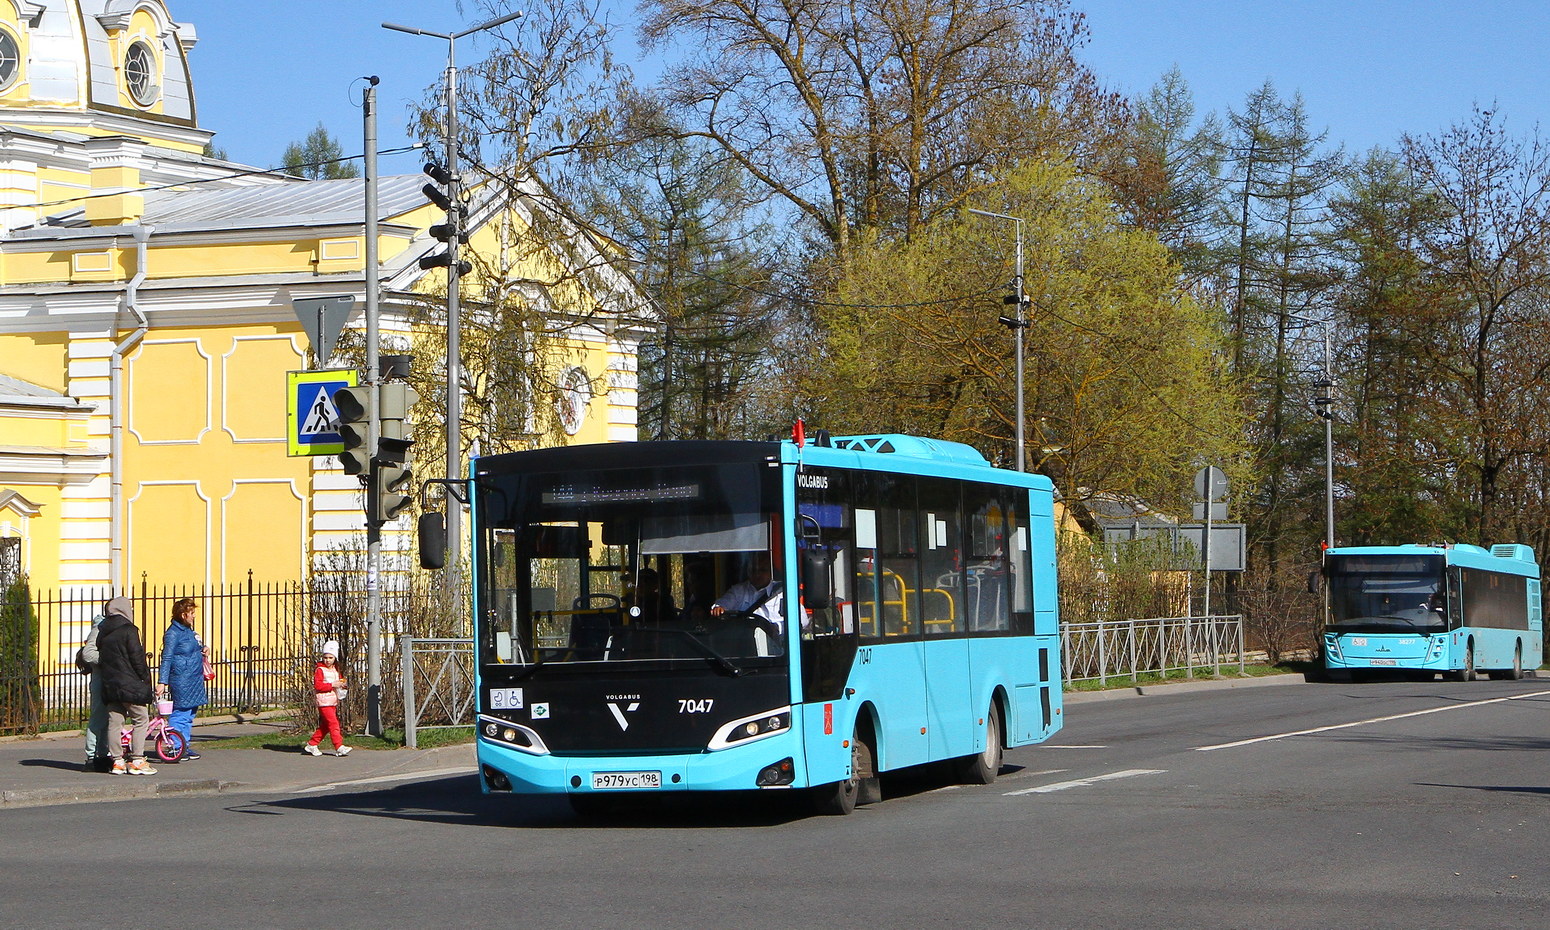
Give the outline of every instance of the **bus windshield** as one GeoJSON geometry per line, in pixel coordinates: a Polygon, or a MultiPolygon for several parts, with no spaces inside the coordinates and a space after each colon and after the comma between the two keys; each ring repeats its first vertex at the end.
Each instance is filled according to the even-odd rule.
{"type": "Polygon", "coordinates": [[[694,466],[646,467],[482,476],[481,573],[480,661],[487,664],[616,667],[616,663],[689,664],[738,675],[751,665],[773,665],[785,653],[784,594],[780,580],[784,559],[778,550],[776,470],[756,461],[694,466]]]}
{"type": "Polygon", "coordinates": [[[1329,630],[1342,632],[1440,632],[1447,629],[1444,569],[1444,558],[1438,555],[1402,556],[1363,555],[1359,556],[1330,556],[1326,568],[1328,579],[1329,630]]]}

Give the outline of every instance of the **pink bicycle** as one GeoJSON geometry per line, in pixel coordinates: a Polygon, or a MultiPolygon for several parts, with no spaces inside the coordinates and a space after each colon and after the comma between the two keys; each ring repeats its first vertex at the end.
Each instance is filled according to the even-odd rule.
{"type": "MultiPolygon", "coordinates": [[[[173,708],[172,701],[156,701],[146,736],[146,744],[154,746],[157,757],[167,762],[177,762],[187,751],[187,741],[182,733],[168,726],[165,714],[170,714],[173,708]]],[[[126,726],[121,729],[121,746],[127,752],[131,744],[132,727],[126,726]]]]}

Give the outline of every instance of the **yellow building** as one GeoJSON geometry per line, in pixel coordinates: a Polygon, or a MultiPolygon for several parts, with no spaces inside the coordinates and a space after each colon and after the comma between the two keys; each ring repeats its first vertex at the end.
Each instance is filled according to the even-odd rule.
{"type": "MultiPolygon", "coordinates": [[[[356,364],[316,364],[292,302],[327,295],[353,298],[349,328],[360,330],[365,299],[364,181],[307,181],[202,156],[212,133],[197,125],[188,59],[196,31],[172,19],[163,0],[0,0],[0,576],[25,570],[36,589],[83,590],[140,583],[206,585],[255,578],[264,582],[301,579],[334,549],[356,547],[365,532],[359,485],[332,457],[287,457],[286,371],[356,364]]],[[[546,366],[562,394],[526,401],[560,411],[561,432],[579,442],[635,439],[635,362],[640,294],[611,272],[544,287],[561,270],[598,259],[598,244],[579,236],[538,256],[516,246],[538,208],[476,193],[469,206],[478,273],[465,281],[465,310],[480,315],[492,268],[523,282],[527,301],[568,324],[555,330],[546,366]]],[[[417,175],[379,179],[381,314],[384,343],[420,353],[421,374],[442,331],[417,326],[416,308],[445,281],[442,270],[421,271],[417,260],[443,247],[427,230],[443,218],[420,190],[427,178],[417,175]]],[[[408,549],[403,519],[389,536],[388,549],[408,549]]],[[[440,463],[420,457],[419,476],[440,475],[440,463]]]]}

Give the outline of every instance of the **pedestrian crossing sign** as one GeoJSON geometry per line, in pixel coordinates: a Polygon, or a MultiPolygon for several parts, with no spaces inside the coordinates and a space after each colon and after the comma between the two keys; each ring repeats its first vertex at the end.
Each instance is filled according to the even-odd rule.
{"type": "Polygon", "coordinates": [[[338,431],[340,418],[332,397],[340,388],[358,385],[358,373],[355,369],[287,372],[287,456],[337,455],[343,451],[343,439],[338,431]]]}

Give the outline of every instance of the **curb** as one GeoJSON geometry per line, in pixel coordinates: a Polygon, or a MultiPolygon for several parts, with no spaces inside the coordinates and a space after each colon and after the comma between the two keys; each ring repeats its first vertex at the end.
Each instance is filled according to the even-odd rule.
{"type": "Polygon", "coordinates": [[[1231,689],[1306,684],[1306,677],[1298,673],[1283,674],[1245,678],[1216,679],[1155,684],[1111,689],[1102,691],[1078,691],[1068,692],[1062,697],[1065,704],[1096,702],[1141,697],[1231,689]]]}
{"type": "Polygon", "coordinates": [[[141,780],[126,784],[117,782],[92,786],[63,788],[46,788],[0,791],[0,810],[15,808],[47,806],[66,804],[155,799],[159,798],[207,796],[246,788],[241,782],[221,782],[215,778],[180,782],[152,782],[141,780]]]}

